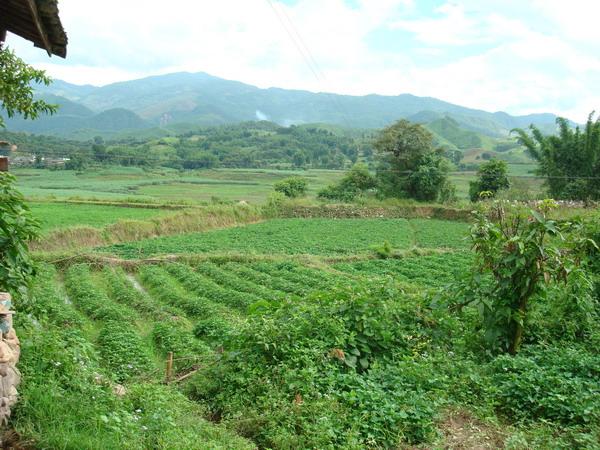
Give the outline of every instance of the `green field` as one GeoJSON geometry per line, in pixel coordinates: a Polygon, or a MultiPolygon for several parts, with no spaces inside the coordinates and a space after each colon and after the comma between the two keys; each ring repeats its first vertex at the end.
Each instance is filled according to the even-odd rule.
{"type": "MultiPolygon", "coordinates": [[[[532,301],[522,352],[514,356],[493,354],[486,348],[482,317],[477,307],[452,305],[462,278],[474,270],[467,223],[425,218],[382,218],[380,206],[373,210],[378,218],[266,219],[260,207],[227,204],[199,205],[216,194],[222,199],[262,202],[282,172],[264,171],[148,172],[138,169],[112,169],[61,178],[48,171],[30,171],[20,180],[34,197],[43,192],[77,192],[73,197],[126,200],[122,206],[41,201],[30,204],[45,233],[80,225],[95,227],[88,252],[75,242],[70,252],[36,254],[40,264],[29,297],[17,298],[15,321],[22,347],[20,398],[9,425],[36,448],[118,449],[407,449],[420,448],[597,449],[600,440],[599,323],[597,311],[578,309],[579,291],[567,292],[563,286],[551,286],[543,295],[559,301],[532,301]],[[195,207],[172,212],[160,203],[185,201],[195,207]],[[175,358],[167,381],[165,367],[170,353],[175,358]],[[135,223],[112,224],[122,219],[135,219],[135,223]]],[[[312,191],[340,174],[321,170],[315,176],[312,191]]],[[[65,233],[64,239],[71,243],[77,234],[65,233]]]]}
{"type": "MultiPolygon", "coordinates": [[[[45,200],[51,199],[100,200],[106,201],[199,204],[218,201],[245,201],[253,203],[263,203],[271,192],[274,183],[284,178],[294,175],[305,177],[308,181],[308,199],[314,199],[319,190],[343,177],[344,171],[323,170],[289,171],[261,169],[222,169],[186,171],[182,172],[165,168],[147,170],[135,167],[114,167],[105,169],[89,170],[80,173],[72,171],[53,171],[42,169],[16,169],[12,172],[17,176],[19,189],[30,199],[45,200]]],[[[510,164],[509,175],[519,177],[535,195],[540,192],[542,181],[532,177],[533,164],[510,164]]],[[[456,186],[459,199],[467,199],[469,182],[476,178],[475,172],[452,172],[449,178],[456,186]]]]}
{"type": "Polygon", "coordinates": [[[294,175],[306,177],[309,181],[309,196],[315,196],[318,190],[343,176],[343,171],[322,170],[290,171],[238,169],[201,170],[180,172],[173,169],[145,169],[134,167],[115,167],[81,172],[67,171],[53,171],[42,169],[16,169],[12,172],[17,176],[19,189],[30,199],[88,199],[111,201],[133,201],[137,202],[198,204],[217,200],[232,201],[264,202],[276,181],[294,175]]]}
{"type": "Polygon", "coordinates": [[[116,222],[119,220],[144,220],[163,215],[168,214],[168,211],[158,209],[142,208],[133,208],[105,205],[46,202],[34,202],[28,203],[34,216],[40,223],[42,234],[53,230],[65,228],[73,226],[89,226],[97,228],[101,228],[105,226],[116,222]]]}
{"type": "Polygon", "coordinates": [[[365,254],[372,251],[374,246],[381,246],[385,241],[389,242],[393,249],[404,250],[414,247],[427,248],[453,248],[466,246],[465,238],[468,224],[455,222],[418,219],[411,220],[403,219],[279,219],[262,223],[229,229],[151,239],[115,245],[101,250],[125,257],[136,257],[163,254],[234,252],[252,254],[307,254],[333,256],[338,255],[365,254]]]}
{"type": "MultiPolygon", "coordinates": [[[[155,251],[193,250],[197,252],[236,251],[240,256],[198,254],[181,262],[133,265],[127,270],[104,263],[72,265],[58,269],[44,264],[36,280],[28,313],[16,316],[23,347],[21,365],[26,381],[12,426],[42,448],[187,448],[192,449],[299,448],[454,448],[519,448],[594,449],[599,434],[600,392],[597,381],[600,358],[585,345],[548,340],[547,334],[534,327],[527,345],[519,356],[489,356],[482,349],[476,309],[456,311],[434,306],[439,294],[470,270],[473,257],[463,240],[465,224],[431,220],[277,220],[250,226],[159,241],[170,243],[155,251]],[[387,235],[399,248],[414,245],[435,246],[440,253],[379,259],[361,252],[387,235]],[[182,383],[162,384],[168,351],[174,353],[174,376],[186,378],[182,383]],[[310,266],[285,254],[311,252],[310,266]],[[328,262],[326,255],[353,255],[346,262],[328,262]]],[[[565,322],[538,303],[531,313],[551,329],[565,322]]]]}

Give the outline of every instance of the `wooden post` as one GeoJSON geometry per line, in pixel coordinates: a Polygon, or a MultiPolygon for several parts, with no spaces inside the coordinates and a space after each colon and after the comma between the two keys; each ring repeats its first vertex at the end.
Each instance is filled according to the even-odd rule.
{"type": "Polygon", "coordinates": [[[168,352],[167,358],[166,369],[165,383],[168,384],[170,383],[172,377],[173,359],[173,352],[168,352]]]}
{"type": "Polygon", "coordinates": [[[0,156],[0,172],[8,172],[9,166],[9,162],[8,157],[0,156]]]}

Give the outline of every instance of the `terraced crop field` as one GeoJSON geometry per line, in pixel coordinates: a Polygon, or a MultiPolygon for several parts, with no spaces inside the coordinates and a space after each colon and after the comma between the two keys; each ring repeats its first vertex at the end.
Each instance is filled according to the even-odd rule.
{"type": "Polygon", "coordinates": [[[374,246],[380,246],[387,240],[393,249],[402,250],[414,247],[427,248],[465,248],[467,244],[465,238],[468,226],[464,223],[438,220],[376,219],[278,219],[247,226],[214,231],[205,233],[197,233],[145,240],[115,245],[101,250],[128,258],[166,254],[233,252],[247,254],[265,254],[296,255],[301,254],[329,256],[371,253],[374,246]]]}
{"type": "MultiPolygon", "coordinates": [[[[470,271],[475,257],[468,247],[467,224],[427,219],[281,219],[235,228],[127,243],[101,248],[101,252],[59,261],[59,266],[42,264],[29,299],[19,304],[15,321],[22,343],[21,369],[24,375],[20,404],[11,426],[42,448],[176,449],[325,448],[451,448],[454,437],[446,428],[456,415],[479,430],[462,448],[499,448],[512,436],[526,448],[588,448],[570,445],[577,439],[595,440],[597,430],[579,417],[588,414],[600,418],[597,383],[598,358],[587,350],[529,345],[522,355],[496,358],[482,354],[480,317],[476,308],[455,309],[444,303],[445,288],[470,271]],[[559,397],[581,398],[574,415],[559,408],[542,409],[559,397]],[[389,255],[379,250],[385,240],[393,247],[389,255]],[[166,364],[172,353],[172,369],[167,380],[166,364]],[[528,421],[512,421],[513,410],[528,421]],[[157,255],[151,260],[118,259],[157,255]],[[504,430],[496,423],[511,423],[504,430]]],[[[547,310],[533,312],[553,324],[547,310]]]]}

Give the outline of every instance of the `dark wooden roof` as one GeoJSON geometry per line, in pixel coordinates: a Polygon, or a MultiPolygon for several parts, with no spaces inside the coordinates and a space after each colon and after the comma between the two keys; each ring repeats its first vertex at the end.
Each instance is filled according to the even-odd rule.
{"type": "Polygon", "coordinates": [[[4,41],[6,30],[33,42],[35,46],[46,50],[51,57],[52,54],[62,57],[66,57],[67,37],[60,20],[58,8],[58,0],[0,0],[0,41],[4,41]]]}

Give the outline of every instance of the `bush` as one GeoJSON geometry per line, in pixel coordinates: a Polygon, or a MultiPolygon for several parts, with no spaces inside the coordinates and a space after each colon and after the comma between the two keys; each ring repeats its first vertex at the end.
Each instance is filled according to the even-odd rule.
{"type": "Polygon", "coordinates": [[[493,383],[495,400],[502,411],[509,416],[528,421],[543,419],[558,422],[568,426],[577,425],[591,426],[600,420],[600,386],[598,382],[600,375],[600,357],[577,349],[549,349],[533,347],[516,357],[502,356],[495,359],[490,365],[493,383]]]}
{"type": "Polygon", "coordinates": [[[422,157],[416,169],[408,176],[407,185],[407,192],[410,197],[420,201],[435,201],[439,198],[442,187],[449,185],[448,174],[449,169],[446,160],[435,153],[431,153],[422,157]]]}
{"type": "Polygon", "coordinates": [[[375,178],[369,171],[367,165],[359,163],[353,166],[338,183],[332,184],[323,189],[318,193],[318,197],[322,199],[343,201],[344,202],[351,202],[359,195],[363,194],[367,191],[376,187],[377,182],[375,178]]]}
{"type": "Polygon", "coordinates": [[[15,295],[26,287],[35,273],[34,264],[28,252],[28,242],[35,239],[39,236],[39,223],[33,217],[21,193],[15,189],[14,184],[16,180],[13,176],[5,172],[0,172],[0,291],[7,291],[15,295]]]}
{"type": "Polygon", "coordinates": [[[290,177],[279,181],[274,184],[274,190],[283,194],[289,198],[294,198],[301,197],[306,195],[307,187],[307,180],[301,177],[290,177]]]}
{"type": "Polygon", "coordinates": [[[506,162],[501,160],[492,159],[480,166],[478,170],[478,180],[470,182],[469,193],[471,201],[474,202],[480,200],[480,194],[483,192],[489,193],[494,198],[499,191],[508,189],[510,185],[507,173],[508,173],[508,168],[506,162]]]}
{"type": "Polygon", "coordinates": [[[240,331],[225,341],[223,360],[199,374],[192,382],[191,395],[209,404],[213,413],[222,417],[242,434],[251,437],[259,447],[278,448],[363,448],[395,447],[401,442],[418,443],[428,440],[433,431],[436,413],[443,402],[443,392],[448,388],[447,377],[434,375],[439,363],[428,363],[424,355],[433,350],[433,339],[437,349],[448,346],[442,336],[447,335],[452,319],[438,317],[435,312],[426,308],[418,297],[408,297],[389,284],[380,288],[364,288],[337,289],[313,294],[303,301],[285,300],[270,304],[266,302],[249,317],[249,321],[240,331]]]}

